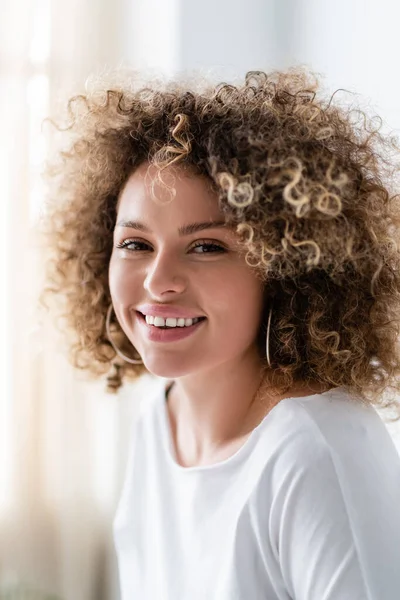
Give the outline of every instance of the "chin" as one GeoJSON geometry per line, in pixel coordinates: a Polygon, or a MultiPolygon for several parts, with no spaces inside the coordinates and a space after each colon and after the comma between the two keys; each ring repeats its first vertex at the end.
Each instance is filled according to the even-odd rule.
{"type": "Polygon", "coordinates": [[[169,379],[174,379],[188,375],[196,370],[194,366],[191,368],[187,365],[182,365],[182,361],[177,358],[174,361],[171,357],[165,360],[154,357],[154,361],[151,357],[144,361],[144,365],[150,373],[158,377],[169,379]]]}

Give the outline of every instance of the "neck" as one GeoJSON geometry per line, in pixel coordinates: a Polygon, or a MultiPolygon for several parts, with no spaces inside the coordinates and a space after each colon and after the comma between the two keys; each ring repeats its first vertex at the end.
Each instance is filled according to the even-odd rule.
{"type": "Polygon", "coordinates": [[[246,369],[225,367],[223,374],[220,366],[219,373],[198,374],[174,380],[173,384],[168,395],[168,410],[172,431],[177,447],[194,462],[198,462],[211,455],[244,434],[248,417],[257,401],[262,379],[262,370],[259,363],[254,363],[246,369]]]}

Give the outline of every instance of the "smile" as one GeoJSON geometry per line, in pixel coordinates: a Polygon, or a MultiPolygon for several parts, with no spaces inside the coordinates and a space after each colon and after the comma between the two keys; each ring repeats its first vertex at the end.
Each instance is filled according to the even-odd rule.
{"type": "Polygon", "coordinates": [[[191,325],[177,326],[159,326],[146,322],[145,316],[136,310],[136,314],[140,325],[147,338],[152,341],[159,342],[171,342],[180,340],[190,336],[203,326],[202,325],[207,319],[204,317],[199,318],[198,320],[194,319],[191,325]]]}

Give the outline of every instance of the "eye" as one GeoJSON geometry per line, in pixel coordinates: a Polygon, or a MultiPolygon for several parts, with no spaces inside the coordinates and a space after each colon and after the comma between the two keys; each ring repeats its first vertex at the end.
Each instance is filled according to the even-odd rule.
{"type": "MultiPolygon", "coordinates": [[[[192,250],[201,247],[208,249],[204,252],[195,252],[195,254],[199,254],[220,253],[226,252],[226,249],[221,245],[204,240],[200,240],[192,246],[192,250]]],[[[125,248],[132,252],[136,252],[140,251],[140,246],[149,248],[148,244],[138,240],[127,239],[119,243],[116,247],[121,249],[125,248]],[[128,247],[136,244],[136,247],[132,249],[128,247]]]]}
{"type": "MultiPolygon", "coordinates": [[[[118,244],[117,244],[116,248],[122,248],[122,249],[126,248],[131,245],[135,244],[141,246],[149,246],[143,242],[137,240],[133,240],[127,239],[118,244]]],[[[134,251],[136,250],[132,250],[130,251],[134,251]]]]}
{"type": "MultiPolygon", "coordinates": [[[[225,248],[217,244],[205,241],[206,240],[201,240],[197,242],[196,242],[192,248],[194,249],[199,247],[208,248],[207,252],[201,252],[200,254],[206,253],[210,253],[210,248],[212,248],[211,253],[215,253],[226,252],[225,248]]],[[[197,253],[199,252],[194,252],[197,253]]]]}

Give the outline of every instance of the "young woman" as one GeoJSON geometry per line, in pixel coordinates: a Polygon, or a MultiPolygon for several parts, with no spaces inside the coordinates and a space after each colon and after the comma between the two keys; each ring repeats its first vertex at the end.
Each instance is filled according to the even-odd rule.
{"type": "Polygon", "coordinates": [[[379,133],[363,112],[357,124],[352,111],[317,96],[318,81],[299,67],[283,73],[249,72],[243,85],[153,81],[144,87],[130,80],[108,87],[106,83],[68,102],[72,140],[48,172],[54,177],[54,200],[49,200],[44,231],[54,252],[43,297],[64,298],[63,309],[73,341],[71,361],[96,376],[108,373],[110,391],[148,372],[161,379],[160,389],[143,403],[133,430],[126,477],[114,524],[123,600],[249,600],[291,600],[397,599],[400,594],[400,458],[376,407],[399,408],[400,257],[399,250],[400,201],[392,188],[395,142],[379,133]]]}

